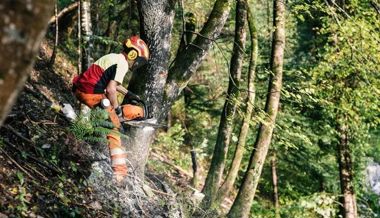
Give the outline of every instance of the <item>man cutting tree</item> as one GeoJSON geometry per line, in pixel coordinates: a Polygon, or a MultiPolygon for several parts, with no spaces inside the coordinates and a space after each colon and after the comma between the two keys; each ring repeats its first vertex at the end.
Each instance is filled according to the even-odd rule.
{"type": "Polygon", "coordinates": [[[143,117],[144,113],[142,107],[130,105],[126,106],[120,105],[117,99],[117,92],[124,94],[126,99],[141,101],[140,97],[130,91],[127,90],[121,85],[128,70],[134,71],[138,68],[146,64],[149,58],[149,50],[145,42],[137,36],[132,36],[123,43],[123,51],[118,54],[114,53],[108,54],[100,58],[83,73],[73,79],[73,91],[78,100],[91,108],[102,105],[107,111],[114,128],[107,136],[108,144],[110,151],[111,161],[115,179],[119,182],[127,175],[126,154],[125,150],[121,144],[121,140],[119,131],[121,126],[119,118],[130,120],[143,117]],[[108,99],[108,101],[103,99],[108,99]]]}

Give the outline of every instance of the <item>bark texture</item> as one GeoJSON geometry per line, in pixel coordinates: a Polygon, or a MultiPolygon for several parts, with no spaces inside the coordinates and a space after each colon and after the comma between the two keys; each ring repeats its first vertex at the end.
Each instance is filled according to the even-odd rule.
{"type": "Polygon", "coordinates": [[[216,143],[214,150],[213,155],[203,191],[205,195],[204,202],[204,208],[214,207],[217,206],[215,201],[217,193],[222,181],[225,164],[231,137],[236,110],[238,106],[239,90],[239,82],[240,84],[242,65],[245,52],[246,31],[247,15],[247,4],[245,0],[237,0],[235,21],[236,20],[234,44],[229,73],[230,73],[228,89],[227,94],[220,121],[216,143]]]}
{"type": "Polygon", "coordinates": [[[263,123],[261,123],[257,138],[256,137],[255,148],[251,155],[249,165],[244,177],[241,187],[231,209],[228,214],[228,217],[240,217],[244,218],[249,216],[251,206],[256,190],[262,170],[268,151],[271,140],[276,118],[278,112],[281,88],[282,86],[283,60],[285,41],[285,1],[275,0],[274,3],[274,21],[275,30],[272,43],[271,69],[273,73],[270,80],[265,110],[267,115],[263,123]]]}
{"type": "MultiPolygon", "coordinates": [[[[177,54],[176,60],[172,68],[168,70],[169,51],[171,43],[171,32],[173,24],[174,12],[174,5],[177,1],[171,0],[160,1],[146,0],[138,1],[141,29],[141,36],[147,43],[151,52],[151,57],[149,63],[132,76],[129,86],[130,90],[142,96],[153,108],[153,114],[158,122],[162,122],[166,117],[171,106],[187,83],[191,76],[197,69],[211,45],[213,40],[218,36],[228,16],[232,0],[217,0],[207,22],[201,32],[202,36],[198,35],[193,42],[196,46],[189,46],[184,50],[177,54]]],[[[129,157],[137,162],[131,161],[131,163],[139,173],[142,177],[150,145],[156,131],[150,131],[141,135],[139,132],[144,131],[142,127],[128,136],[136,139],[136,143],[128,145],[126,149],[130,151],[129,157]],[[143,136],[145,139],[141,141],[137,140],[139,136],[143,136]]]]}
{"type": "MultiPolygon", "coordinates": [[[[58,13],[58,0],[56,0],[55,3],[54,14],[55,12],[55,38],[53,50],[50,60],[50,65],[53,66],[55,62],[56,55],[58,47],[59,34],[59,30],[58,13]]],[[[50,25],[50,22],[49,23],[50,25]]]]}
{"type": "Polygon", "coordinates": [[[254,84],[255,76],[255,72],[257,62],[258,50],[258,40],[254,14],[253,15],[252,9],[248,8],[248,15],[247,13],[250,36],[251,45],[248,78],[248,90],[246,102],[247,103],[244,115],[242,124],[240,130],[239,136],[234,155],[231,165],[226,178],[222,185],[218,191],[217,198],[216,202],[222,202],[229,194],[237,177],[243,155],[245,149],[246,141],[250,126],[250,122],[254,106],[255,94],[255,82],[254,84]]]}
{"type": "Polygon", "coordinates": [[[338,154],[339,172],[340,178],[341,192],[342,196],[340,200],[341,202],[341,214],[343,218],[358,218],[357,210],[356,201],[353,183],[353,175],[351,153],[348,138],[348,126],[345,124],[339,124],[337,129],[339,134],[339,142],[337,148],[338,154]]]}
{"type": "MultiPolygon", "coordinates": [[[[141,35],[142,39],[148,44],[151,56],[147,66],[133,74],[128,89],[142,96],[153,108],[154,117],[160,121],[167,116],[162,116],[162,111],[163,91],[168,73],[168,63],[170,51],[171,35],[174,17],[174,7],[175,2],[170,0],[161,1],[143,0],[138,2],[138,6],[140,15],[141,35]]],[[[135,141],[127,146],[127,150],[132,153],[129,154],[131,163],[138,172],[138,176],[143,177],[145,165],[149,151],[149,146],[153,139],[155,131],[152,129],[148,131],[143,127],[129,133],[129,137],[135,141]]]]}
{"type": "Polygon", "coordinates": [[[2,124],[7,114],[10,110],[24,84],[33,63],[41,41],[45,33],[46,28],[55,3],[47,0],[38,0],[25,2],[20,0],[2,0],[0,3],[0,125],[2,124]]]}
{"type": "Polygon", "coordinates": [[[77,65],[78,71],[78,75],[82,73],[83,69],[82,68],[82,33],[81,17],[81,0],[78,0],[78,6],[77,11],[78,17],[77,28],[78,46],[78,61],[77,65]]]}
{"type": "Polygon", "coordinates": [[[275,214],[276,218],[280,218],[280,208],[278,190],[278,186],[277,167],[277,158],[276,153],[277,152],[273,151],[271,162],[272,183],[273,187],[273,202],[275,209],[275,214]]]}
{"type": "Polygon", "coordinates": [[[92,30],[91,13],[91,1],[89,0],[81,0],[80,6],[81,14],[80,18],[81,22],[82,35],[84,47],[84,57],[82,61],[82,65],[83,69],[87,69],[93,62],[94,61],[92,56],[93,46],[94,48],[91,38],[93,34],[92,30]]]}

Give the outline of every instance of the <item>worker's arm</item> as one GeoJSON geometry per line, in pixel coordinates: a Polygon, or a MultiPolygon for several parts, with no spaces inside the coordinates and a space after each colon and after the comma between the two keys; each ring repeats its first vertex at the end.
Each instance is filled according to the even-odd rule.
{"type": "Polygon", "coordinates": [[[126,89],[126,88],[121,85],[118,85],[116,88],[118,92],[126,96],[128,99],[133,100],[141,100],[139,96],[126,89]]]}
{"type": "Polygon", "coordinates": [[[128,91],[126,88],[121,85],[118,85],[116,88],[116,90],[120,93],[124,95],[126,95],[128,91]]]}
{"type": "Polygon", "coordinates": [[[117,90],[118,82],[117,82],[114,80],[110,80],[106,88],[106,95],[107,97],[110,101],[113,108],[117,108],[119,105],[117,98],[117,90]]]}

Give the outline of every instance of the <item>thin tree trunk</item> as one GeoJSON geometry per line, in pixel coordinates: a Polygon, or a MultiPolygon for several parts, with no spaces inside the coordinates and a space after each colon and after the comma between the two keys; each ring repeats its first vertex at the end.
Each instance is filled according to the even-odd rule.
{"type": "Polygon", "coordinates": [[[191,155],[192,165],[193,173],[193,177],[191,181],[192,186],[195,188],[197,188],[199,179],[198,170],[197,156],[196,151],[194,146],[192,145],[191,155]]]}
{"type": "Polygon", "coordinates": [[[239,91],[239,82],[241,78],[241,70],[245,52],[247,9],[247,4],[245,0],[237,0],[236,13],[236,22],[233,52],[231,59],[229,83],[226,99],[222,113],[216,143],[214,150],[213,155],[203,191],[205,195],[203,202],[204,208],[208,208],[217,206],[215,203],[217,192],[221,184],[227,155],[231,137],[236,109],[237,109],[238,105],[239,91]]]}
{"type": "Polygon", "coordinates": [[[82,39],[81,16],[81,0],[78,0],[78,11],[77,9],[78,17],[78,25],[77,29],[78,33],[78,61],[77,65],[78,71],[78,75],[82,73],[82,39]]]}
{"type": "MultiPolygon", "coordinates": [[[[187,48],[187,47],[192,41],[194,37],[194,33],[196,28],[196,23],[197,21],[195,17],[191,12],[190,14],[184,15],[183,16],[184,21],[182,22],[186,22],[183,25],[183,31],[180,43],[178,50],[178,52],[181,52],[187,48]]],[[[182,13],[184,13],[183,10],[182,13]]]]}
{"type": "Polygon", "coordinates": [[[276,218],[280,218],[280,208],[278,190],[278,186],[277,167],[277,160],[276,151],[273,151],[271,162],[272,183],[273,187],[273,202],[275,210],[276,218]]]}
{"type": "Polygon", "coordinates": [[[248,85],[247,104],[244,116],[242,125],[240,131],[239,137],[234,156],[227,176],[223,184],[218,191],[216,202],[223,202],[224,198],[228,196],[234,184],[239,171],[241,162],[245,148],[246,141],[249,130],[250,123],[254,106],[255,94],[255,86],[254,82],[255,76],[255,71],[257,62],[258,48],[258,39],[255,20],[255,16],[251,8],[248,8],[248,20],[251,44],[250,57],[249,69],[248,76],[248,85]]]}
{"type": "MultiPolygon", "coordinates": [[[[193,143],[192,138],[193,137],[188,129],[189,124],[190,126],[189,119],[189,114],[187,110],[190,104],[190,98],[192,91],[188,88],[184,90],[184,95],[185,111],[186,115],[185,116],[185,126],[186,132],[184,138],[184,143],[189,146],[190,144],[191,148],[190,154],[191,156],[192,164],[193,176],[191,182],[192,186],[195,188],[199,187],[198,186],[199,177],[198,170],[197,156],[195,147],[193,143]]],[[[186,47],[182,48],[185,49],[185,48],[186,47]]],[[[181,50],[180,48],[179,51],[181,50]]]]}
{"type": "Polygon", "coordinates": [[[80,9],[81,7],[81,18],[80,16],[81,22],[82,33],[84,48],[84,57],[82,66],[86,69],[93,63],[92,53],[93,47],[93,43],[91,38],[93,34],[92,30],[91,13],[91,1],[89,0],[81,0],[80,9]]]}
{"type": "MultiPolygon", "coordinates": [[[[337,156],[339,166],[339,170],[341,190],[342,195],[340,199],[341,203],[340,212],[343,218],[358,218],[357,209],[355,194],[353,182],[353,174],[351,154],[350,146],[348,138],[348,133],[349,129],[347,117],[344,115],[340,115],[338,111],[337,121],[338,123],[336,128],[338,133],[339,141],[337,145],[337,156]]],[[[341,8],[346,9],[346,0],[338,0],[336,4],[338,4],[341,8]]],[[[341,104],[339,92],[337,95],[338,101],[341,104]]],[[[335,46],[338,44],[338,37],[333,37],[336,38],[335,46]]],[[[347,87],[351,85],[346,84],[347,87]]],[[[338,35],[335,32],[334,35],[338,35]]]]}
{"type": "Polygon", "coordinates": [[[58,0],[56,0],[55,7],[55,37],[54,46],[52,54],[50,61],[50,65],[52,66],[54,65],[57,51],[58,43],[59,32],[58,15],[58,0]]]}
{"type": "Polygon", "coordinates": [[[348,127],[344,120],[343,123],[338,125],[339,141],[337,148],[338,154],[339,171],[342,197],[340,198],[341,204],[341,214],[343,218],[356,218],[358,217],[357,213],[357,209],[354,189],[353,182],[353,177],[352,164],[351,153],[349,145],[348,136],[348,127]]]}
{"type": "Polygon", "coordinates": [[[50,16],[54,6],[53,2],[46,0],[37,0],[27,3],[21,0],[2,0],[0,3],[0,74],[0,125],[2,125],[3,121],[13,105],[28,76],[32,66],[41,41],[43,39],[50,16]]]}
{"type": "Polygon", "coordinates": [[[168,129],[170,129],[172,127],[173,119],[171,111],[169,111],[167,117],[167,123],[166,130],[164,131],[168,131],[168,129]]]}
{"type": "Polygon", "coordinates": [[[186,87],[189,80],[193,74],[198,68],[210,48],[219,35],[228,17],[232,4],[232,0],[216,0],[208,19],[199,33],[195,33],[197,36],[187,49],[177,54],[174,64],[170,69],[165,88],[165,98],[164,107],[166,112],[166,107],[170,107],[177,98],[182,90],[186,87]]]}
{"type": "Polygon", "coordinates": [[[237,196],[228,214],[230,218],[239,217],[244,218],[249,216],[251,206],[256,190],[262,170],[267,154],[271,140],[276,118],[278,111],[282,84],[283,64],[283,60],[285,41],[285,2],[281,0],[274,0],[274,17],[273,21],[276,28],[274,34],[272,46],[271,69],[273,73],[270,79],[266,105],[265,110],[267,114],[266,118],[261,124],[255,144],[255,148],[252,153],[250,158],[249,165],[244,177],[243,182],[240,188],[237,196]]]}

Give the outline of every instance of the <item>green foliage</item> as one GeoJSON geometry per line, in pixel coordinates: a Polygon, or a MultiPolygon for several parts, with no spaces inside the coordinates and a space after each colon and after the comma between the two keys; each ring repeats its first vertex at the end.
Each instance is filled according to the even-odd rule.
{"type": "Polygon", "coordinates": [[[17,174],[16,174],[19,181],[19,183],[17,187],[17,193],[15,198],[18,202],[19,203],[17,207],[16,205],[16,210],[22,214],[25,213],[28,209],[28,205],[26,205],[30,202],[26,199],[27,195],[26,188],[24,187],[25,183],[24,175],[20,172],[18,170],[17,174]]]}
{"type": "MultiPolygon", "coordinates": [[[[75,135],[77,139],[89,142],[95,142],[106,143],[107,141],[105,136],[111,132],[114,127],[112,123],[108,119],[108,113],[104,110],[100,108],[95,108],[89,112],[89,114],[80,115],[70,127],[70,131],[75,135]]],[[[120,135],[123,137],[124,135],[120,135]]]]}
{"type": "Polygon", "coordinates": [[[302,218],[306,217],[315,218],[335,218],[338,211],[338,202],[337,196],[332,195],[327,193],[315,193],[310,196],[301,197],[298,201],[294,202],[295,201],[287,201],[283,206],[281,210],[281,214],[285,215],[287,217],[302,218]]]}
{"type": "Polygon", "coordinates": [[[175,124],[175,125],[168,129],[167,133],[163,134],[160,134],[157,139],[157,142],[166,146],[169,148],[178,147],[183,145],[184,140],[183,136],[184,137],[185,132],[183,128],[182,128],[180,124],[175,124]]]}
{"type": "Polygon", "coordinates": [[[174,159],[172,160],[178,165],[182,167],[189,167],[191,163],[189,159],[190,158],[183,158],[183,154],[186,149],[184,145],[184,139],[185,131],[181,125],[179,124],[175,124],[175,125],[168,129],[168,131],[159,133],[156,143],[165,150],[165,154],[170,157],[174,159]]]}

